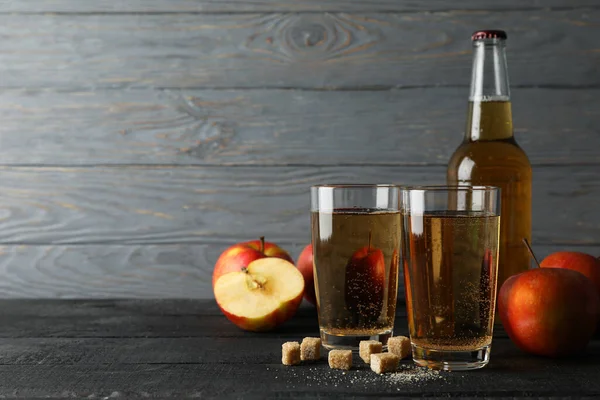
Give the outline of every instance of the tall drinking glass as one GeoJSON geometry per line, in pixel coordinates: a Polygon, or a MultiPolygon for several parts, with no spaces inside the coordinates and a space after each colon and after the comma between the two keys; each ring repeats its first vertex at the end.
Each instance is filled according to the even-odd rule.
{"type": "Polygon", "coordinates": [[[357,350],[360,340],[378,340],[385,344],[392,334],[395,316],[397,292],[397,279],[399,263],[401,215],[399,209],[399,187],[392,185],[323,185],[311,187],[311,216],[314,274],[321,339],[326,349],[343,348],[357,350]]]}
{"type": "Polygon", "coordinates": [[[495,310],[499,237],[500,205],[500,188],[485,186],[470,187],[466,186],[401,187],[401,208],[403,217],[402,238],[402,248],[408,319],[414,360],[417,364],[435,369],[450,370],[464,370],[481,368],[489,362],[495,310]]]}

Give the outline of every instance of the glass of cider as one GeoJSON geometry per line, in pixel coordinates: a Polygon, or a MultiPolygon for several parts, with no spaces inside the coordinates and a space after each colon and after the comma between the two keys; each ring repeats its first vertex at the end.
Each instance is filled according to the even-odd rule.
{"type": "Polygon", "coordinates": [[[408,321],[414,361],[419,365],[441,370],[465,370],[482,368],[489,362],[495,313],[500,219],[500,188],[488,186],[424,186],[401,188],[400,206],[402,215],[402,261],[404,273],[408,321]]]}
{"type": "Polygon", "coordinates": [[[311,188],[311,222],[314,268],[314,276],[320,332],[323,346],[329,349],[345,349],[358,350],[360,340],[379,340],[385,346],[393,331],[396,307],[400,248],[401,218],[399,207],[399,187],[393,185],[355,185],[320,185],[311,188]]]}

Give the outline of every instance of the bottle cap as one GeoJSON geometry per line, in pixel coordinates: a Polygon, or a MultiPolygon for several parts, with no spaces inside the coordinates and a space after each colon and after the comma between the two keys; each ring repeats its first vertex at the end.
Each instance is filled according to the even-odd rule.
{"type": "Polygon", "coordinates": [[[485,39],[507,39],[507,35],[505,31],[501,30],[479,30],[481,31],[477,31],[472,34],[472,41],[480,40],[485,39]]]}

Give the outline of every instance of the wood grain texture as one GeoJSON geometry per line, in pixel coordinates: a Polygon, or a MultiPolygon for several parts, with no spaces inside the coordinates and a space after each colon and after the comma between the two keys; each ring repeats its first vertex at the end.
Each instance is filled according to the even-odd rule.
{"type": "Polygon", "coordinates": [[[473,0],[464,0],[457,4],[449,4],[444,0],[429,0],[425,2],[412,0],[371,0],[367,2],[360,0],[305,0],[301,1],[287,0],[262,0],[258,1],[236,0],[132,0],[120,2],[115,2],[111,0],[97,0],[93,2],[72,0],[32,0],[24,1],[15,0],[3,2],[0,12],[23,13],[46,13],[50,12],[65,13],[138,13],[149,12],[158,13],[211,12],[308,12],[355,11],[399,11],[404,12],[427,11],[446,11],[450,9],[475,10],[529,10],[533,9],[590,7],[599,6],[595,0],[572,0],[567,3],[563,0],[538,0],[526,2],[515,0],[506,0],[499,2],[484,2],[473,0]]]}
{"type": "MultiPolygon", "coordinates": [[[[46,300],[41,305],[39,300],[1,300],[3,308],[0,314],[0,320],[4,324],[0,330],[0,339],[21,338],[69,338],[73,339],[98,338],[108,338],[118,339],[125,338],[213,338],[230,343],[226,338],[239,339],[264,339],[265,333],[245,332],[227,320],[219,310],[214,299],[194,300],[114,300],[46,300]]],[[[314,336],[318,329],[316,309],[311,305],[304,304],[294,317],[269,333],[279,338],[295,339],[299,336],[314,336]]],[[[399,326],[399,331],[406,332],[406,326],[399,326]]],[[[398,313],[401,317],[405,315],[403,307],[398,313]]]]}
{"type": "MultiPolygon", "coordinates": [[[[249,364],[270,364],[281,355],[282,338],[256,338],[254,346],[255,354],[250,355],[242,352],[234,352],[235,347],[239,345],[240,338],[195,338],[183,337],[179,338],[116,338],[8,338],[0,339],[0,354],[4,364],[31,365],[83,365],[112,363],[117,364],[192,364],[224,362],[223,357],[227,353],[227,362],[249,364]]],[[[312,334],[319,332],[315,317],[312,334]]]]}
{"type": "MultiPolygon", "coordinates": [[[[600,354],[600,342],[597,338],[589,344],[585,354],[570,358],[552,359],[529,356],[517,350],[500,329],[494,336],[494,351],[489,365],[476,373],[442,373],[441,379],[400,382],[372,373],[365,363],[356,363],[354,369],[346,373],[329,369],[325,360],[292,368],[280,365],[281,342],[317,334],[317,320],[314,308],[301,308],[297,315],[279,330],[260,334],[241,331],[225,320],[224,316],[208,316],[203,310],[214,312],[216,307],[208,301],[13,301],[0,301],[0,354],[4,362],[0,366],[0,395],[10,397],[36,397],[125,398],[170,397],[235,398],[395,397],[400,393],[407,397],[491,397],[600,395],[600,384],[596,378],[600,372],[597,359],[600,354]],[[94,337],[76,336],[89,331],[94,337]]],[[[401,314],[395,320],[399,335],[407,332],[406,316],[401,314]]],[[[411,361],[403,361],[402,366],[408,366],[411,361]]]]}
{"type": "MultiPolygon", "coordinates": [[[[218,243],[178,245],[140,245],[126,246],[120,245],[0,246],[0,298],[180,298],[213,298],[213,293],[211,284],[213,268],[218,257],[231,243],[218,243]]],[[[279,243],[296,259],[305,244],[279,243]]]]}
{"type": "MultiPolygon", "coordinates": [[[[445,164],[462,139],[466,116],[467,88],[433,88],[375,91],[205,90],[113,90],[64,92],[49,90],[0,90],[0,164],[78,165],[103,164],[302,165],[356,165],[371,164],[406,165],[445,164]]],[[[600,90],[546,89],[513,89],[513,108],[517,139],[527,153],[533,165],[546,164],[600,164],[600,90]]]]}
{"type": "Polygon", "coordinates": [[[397,397],[400,391],[405,398],[431,397],[436,398],[460,397],[465,398],[541,398],[564,397],[595,398],[600,395],[598,379],[600,369],[594,359],[600,352],[597,345],[586,359],[562,364],[525,357],[513,349],[507,340],[499,340],[494,347],[507,351],[511,355],[501,359],[493,359],[488,367],[475,374],[444,373],[444,379],[410,384],[399,384],[389,380],[385,375],[376,375],[363,366],[349,373],[331,370],[324,361],[311,368],[293,368],[282,366],[277,359],[268,364],[175,364],[141,365],[103,364],[54,366],[0,365],[0,372],[4,378],[0,384],[0,395],[15,397],[15,387],[19,388],[18,395],[23,398],[47,397],[106,398],[112,397],[133,399],[153,397],[162,398],[242,398],[257,399],[266,397],[275,399],[354,398],[386,398],[397,397]],[[519,363],[517,369],[509,363],[519,363]]]}
{"type": "Polygon", "coordinates": [[[470,33],[481,26],[505,26],[509,31],[509,68],[512,85],[596,86],[600,85],[600,52],[598,48],[600,9],[544,10],[533,11],[416,13],[367,13],[357,14],[335,13],[208,14],[58,15],[0,15],[0,87],[56,87],[66,88],[131,87],[207,88],[258,87],[336,88],[469,85],[471,58],[470,33]]]}
{"type": "MultiPolygon", "coordinates": [[[[189,297],[212,298],[212,268],[224,245],[206,244],[197,245],[154,245],[143,246],[95,245],[73,246],[0,246],[0,297],[7,298],[149,298],[185,298],[189,297]]],[[[295,246],[286,246],[293,250],[295,246]]]]}
{"type": "MultiPolygon", "coordinates": [[[[219,338],[213,337],[147,338],[0,338],[0,353],[4,365],[93,365],[113,363],[122,365],[151,364],[241,364],[245,365],[260,364],[275,364],[274,360],[280,359],[282,338],[274,335],[250,336],[240,335],[240,337],[231,337],[219,338]],[[235,351],[244,338],[253,343],[252,352],[235,351]]],[[[313,315],[314,323],[310,325],[312,332],[308,329],[297,334],[295,340],[302,341],[302,334],[318,335],[317,315],[313,315]]],[[[397,319],[402,328],[394,335],[409,335],[405,317],[397,319]]],[[[504,343],[508,338],[503,331],[501,336],[494,334],[494,341],[502,342],[504,347],[508,347],[504,343]]],[[[308,326],[307,319],[302,321],[308,326]]],[[[594,342],[591,347],[596,351],[594,342]]],[[[507,349],[503,349],[502,353],[507,353],[507,349]]],[[[586,361],[592,362],[591,357],[586,361]]],[[[204,332],[209,331],[204,327],[204,332]]]]}
{"type": "MultiPolygon", "coordinates": [[[[213,293],[211,283],[213,266],[221,252],[232,243],[226,243],[163,245],[106,245],[0,246],[0,298],[67,298],[71,299],[148,298],[188,298],[213,299],[213,293]]],[[[581,251],[600,256],[600,246],[546,245],[535,244],[535,251],[540,259],[554,251],[565,250],[581,251]]],[[[306,242],[288,243],[277,241],[296,260],[306,242]]],[[[399,280],[399,296],[402,301],[404,294],[402,275],[399,280]]],[[[216,308],[212,314],[206,309],[207,315],[220,315],[216,308]]]]}
{"type": "MultiPolygon", "coordinates": [[[[471,62],[469,35],[475,29],[491,26],[509,29],[509,63],[518,139],[534,163],[534,240],[540,253],[571,247],[599,254],[600,214],[592,206],[600,194],[598,177],[600,57],[598,46],[600,6],[596,1],[479,2],[468,0],[459,5],[441,1],[345,0],[301,1],[184,0],[110,1],[0,1],[0,178],[0,297],[91,298],[128,297],[212,297],[210,274],[216,257],[227,245],[264,234],[288,248],[295,258],[308,239],[308,185],[336,181],[359,182],[435,183],[443,181],[445,161],[461,139],[471,62]]],[[[227,322],[214,313],[196,322],[191,314],[187,320],[136,319],[121,313],[113,320],[147,336],[194,334],[192,330],[227,322]]],[[[75,335],[108,335],[107,316],[85,326],[75,335]]],[[[53,335],[68,335],[74,320],[56,317],[53,335]]],[[[40,373],[56,381],[50,369],[40,373]]]]}
{"type": "MultiPolygon", "coordinates": [[[[411,184],[431,184],[445,182],[445,167],[416,167],[365,166],[361,167],[286,167],[274,168],[242,167],[225,167],[33,168],[0,168],[1,195],[0,200],[0,244],[68,244],[221,243],[265,235],[268,239],[289,243],[308,242],[310,233],[308,211],[310,185],[319,183],[356,182],[411,184]]],[[[598,245],[600,237],[600,209],[590,206],[600,195],[600,183],[596,167],[541,167],[534,169],[533,202],[533,239],[540,244],[598,245]]]]}
{"type": "MultiPolygon", "coordinates": [[[[113,328],[123,328],[125,326],[107,318],[112,316],[126,318],[167,317],[206,317],[223,316],[213,299],[141,299],[112,298],[103,300],[85,299],[45,299],[48,301],[42,301],[38,299],[0,299],[0,318],[5,321],[22,319],[28,323],[40,318],[64,318],[73,321],[82,320],[82,327],[91,321],[95,324],[104,323],[112,329],[110,335],[93,337],[142,337],[142,332],[132,335],[124,334],[118,335],[113,328]],[[90,320],[83,320],[88,316],[90,320]]],[[[302,304],[294,318],[301,319],[313,319],[316,315],[315,307],[302,304]]],[[[262,337],[259,333],[254,334],[240,330],[231,325],[231,330],[239,335],[249,335],[253,337],[262,337]]],[[[212,337],[210,333],[197,331],[192,337],[212,337]]],[[[42,324],[34,327],[43,330],[49,328],[42,324]]],[[[33,336],[25,335],[20,335],[21,338],[36,337],[34,332],[33,336]]],[[[157,329],[158,337],[166,333],[157,329]]],[[[405,313],[399,312],[398,315],[405,317],[405,313]]],[[[168,332],[172,331],[174,327],[169,327],[168,332]]],[[[3,325],[2,330],[8,327],[3,325]]],[[[50,335],[45,337],[55,337],[50,335]]]]}

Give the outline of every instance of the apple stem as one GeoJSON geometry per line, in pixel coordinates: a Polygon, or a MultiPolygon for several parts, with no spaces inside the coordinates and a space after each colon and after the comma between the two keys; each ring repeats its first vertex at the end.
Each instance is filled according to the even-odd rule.
{"type": "Polygon", "coordinates": [[[542,268],[541,267],[530,245],[527,239],[523,237],[523,241],[529,252],[531,256],[535,262],[538,268],[542,268]]]}
{"type": "Polygon", "coordinates": [[[260,252],[263,253],[264,253],[265,247],[265,238],[266,237],[262,236],[260,238],[260,252]]]}
{"type": "Polygon", "coordinates": [[[252,289],[262,289],[266,281],[264,278],[260,279],[256,277],[251,275],[246,267],[243,267],[242,270],[246,275],[246,282],[249,288],[252,289]]]}
{"type": "Polygon", "coordinates": [[[368,237],[368,252],[372,251],[371,250],[372,238],[372,233],[370,229],[368,237]]]}

